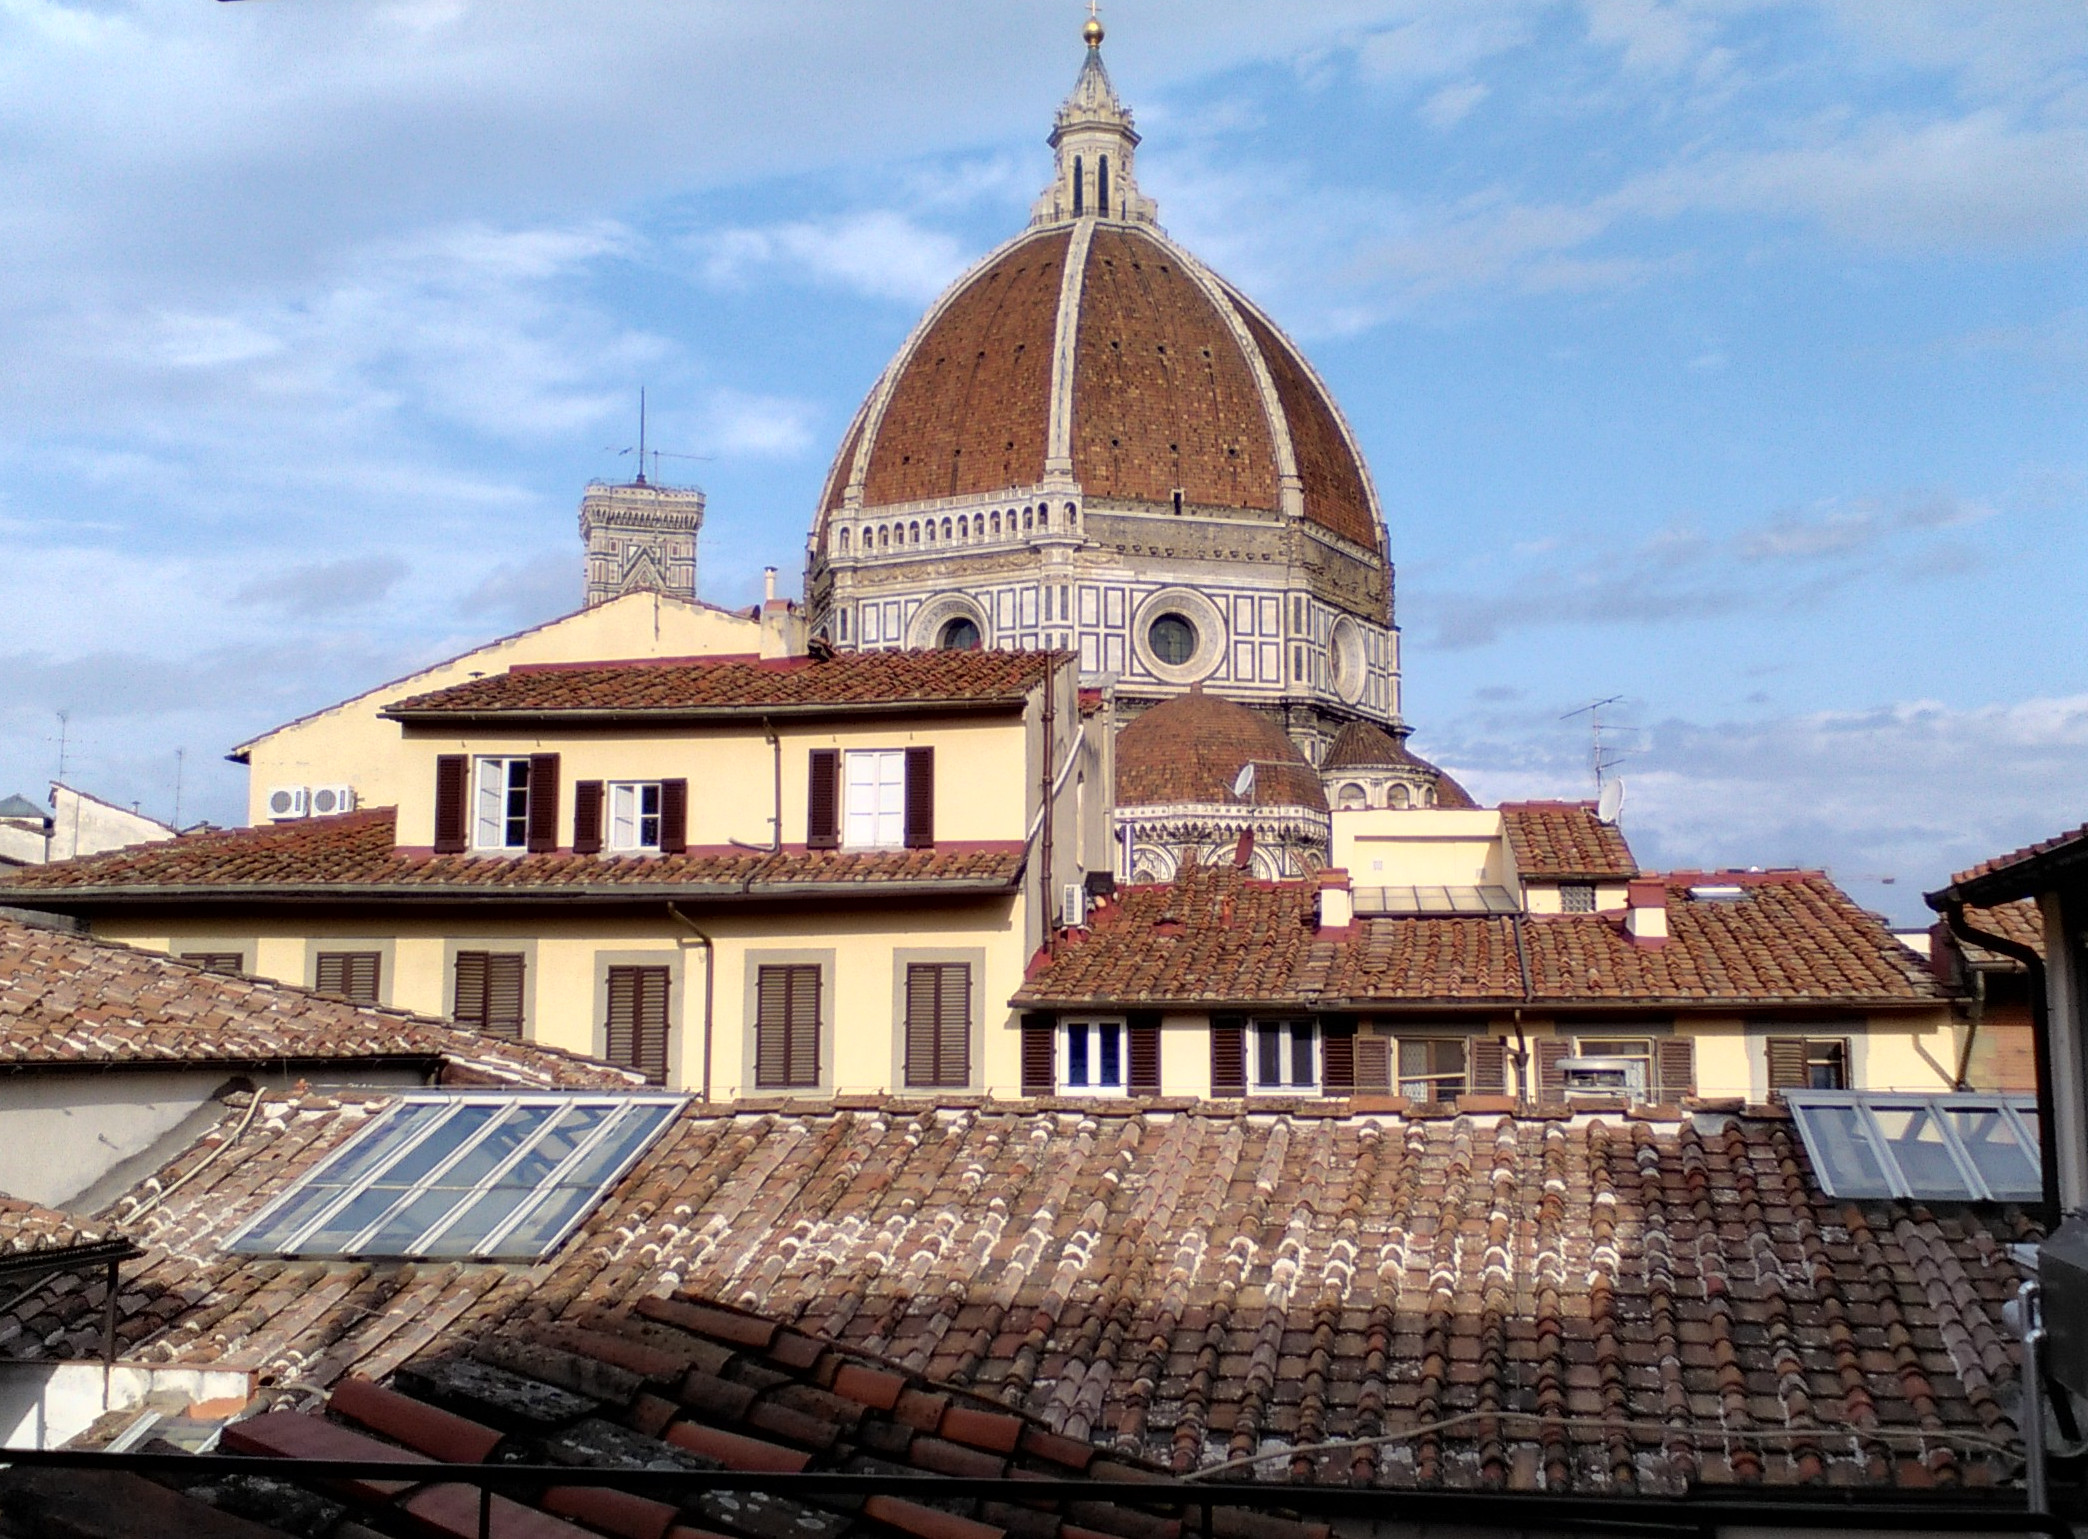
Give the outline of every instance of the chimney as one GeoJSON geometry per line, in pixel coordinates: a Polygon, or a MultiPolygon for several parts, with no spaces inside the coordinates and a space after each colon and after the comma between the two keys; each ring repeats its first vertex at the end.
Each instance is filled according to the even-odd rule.
{"type": "Polygon", "coordinates": [[[808,647],[807,627],[804,617],[790,601],[777,597],[777,569],[772,566],[764,569],[765,596],[759,612],[759,656],[764,659],[788,658],[806,655],[808,647]]]}
{"type": "Polygon", "coordinates": [[[1354,921],[1354,905],[1350,874],[1342,868],[1329,868],[1318,872],[1317,922],[1320,929],[1347,929],[1354,921]]]}
{"type": "Polygon", "coordinates": [[[1627,887],[1626,931],[1636,945],[1654,947],[1664,945],[1669,937],[1666,883],[1658,879],[1632,880],[1627,887]]]}

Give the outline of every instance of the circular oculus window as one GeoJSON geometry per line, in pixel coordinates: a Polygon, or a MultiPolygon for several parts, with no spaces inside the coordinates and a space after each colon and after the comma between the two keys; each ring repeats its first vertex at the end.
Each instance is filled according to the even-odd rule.
{"type": "Polygon", "coordinates": [[[1148,628],[1147,639],[1153,653],[1161,662],[1173,667],[1186,666],[1195,655],[1198,639],[1196,628],[1186,617],[1169,611],[1157,617],[1148,628]]]}
{"type": "Polygon", "coordinates": [[[1361,627],[1349,616],[1341,616],[1333,626],[1329,640],[1332,682],[1336,691],[1343,700],[1353,703],[1361,699],[1366,687],[1368,670],[1365,640],[1361,627]]]}

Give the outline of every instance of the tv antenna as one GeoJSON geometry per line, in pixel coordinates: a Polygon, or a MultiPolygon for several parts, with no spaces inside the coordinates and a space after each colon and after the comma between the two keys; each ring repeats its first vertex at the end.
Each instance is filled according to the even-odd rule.
{"type": "Polygon", "coordinates": [[[605,447],[604,452],[622,456],[636,453],[637,468],[633,483],[641,486],[648,485],[647,464],[650,456],[653,483],[658,481],[660,459],[665,458],[695,461],[707,461],[715,456],[675,453],[648,448],[648,432],[646,388],[641,385],[639,408],[639,431],[637,444],[619,449],[605,447]]]}
{"type": "MultiPolygon", "coordinates": [[[[1562,722],[1583,715],[1589,716],[1591,737],[1590,760],[1599,807],[1606,803],[1606,787],[1610,782],[1610,771],[1630,754],[1605,740],[1604,733],[1620,730],[1614,722],[1606,722],[1603,714],[1606,709],[1624,703],[1625,696],[1611,696],[1590,703],[1562,716],[1562,722]]],[[[1620,789],[1616,794],[1616,809],[1621,812],[1622,794],[1620,789]]]]}

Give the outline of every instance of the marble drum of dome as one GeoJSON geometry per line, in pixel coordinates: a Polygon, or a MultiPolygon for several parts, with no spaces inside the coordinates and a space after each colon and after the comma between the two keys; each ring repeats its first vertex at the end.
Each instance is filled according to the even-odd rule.
{"type": "Polygon", "coordinates": [[[1080,75],[1049,136],[1057,166],[1026,231],[987,256],[932,306],[864,400],[832,463],[809,542],[807,590],[813,626],[840,648],[1016,646],[1077,650],[1085,675],[1112,678],[1130,710],[1197,686],[1270,712],[1315,761],[1344,721],[1366,719],[1400,732],[1399,659],[1384,522],[1362,455],[1330,394],[1297,349],[1257,307],[1164,235],[1134,177],[1137,135],[1104,70],[1095,27],[1080,75]]]}

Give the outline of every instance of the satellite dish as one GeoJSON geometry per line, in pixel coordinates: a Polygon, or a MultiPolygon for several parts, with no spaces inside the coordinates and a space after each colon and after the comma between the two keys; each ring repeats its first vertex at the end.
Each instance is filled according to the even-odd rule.
{"type": "Polygon", "coordinates": [[[1251,761],[1241,767],[1232,785],[1232,794],[1236,800],[1245,800],[1252,794],[1256,781],[1256,765],[1251,761]]]}
{"type": "Polygon", "coordinates": [[[1625,786],[1622,779],[1614,779],[1605,784],[1600,794],[1597,809],[1598,820],[1605,825],[1613,825],[1617,823],[1625,801],[1625,786]]]}

